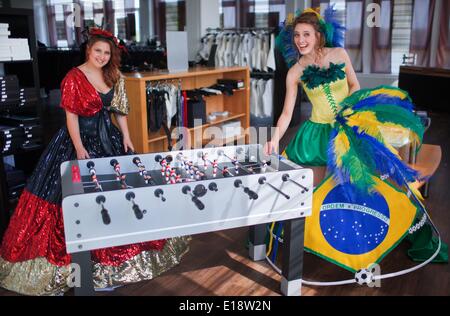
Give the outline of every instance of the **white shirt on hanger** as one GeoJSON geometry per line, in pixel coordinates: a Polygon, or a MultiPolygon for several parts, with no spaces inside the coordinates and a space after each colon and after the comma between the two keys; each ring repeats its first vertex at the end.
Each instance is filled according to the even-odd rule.
{"type": "Polygon", "coordinates": [[[262,106],[261,110],[262,116],[267,117],[271,117],[273,114],[273,96],[274,80],[270,79],[266,81],[264,92],[262,98],[262,106]]]}
{"type": "Polygon", "coordinates": [[[274,53],[275,41],[275,36],[273,32],[270,36],[270,47],[268,55],[267,66],[267,67],[272,69],[274,71],[276,70],[276,66],[274,53]]]}
{"type": "Polygon", "coordinates": [[[250,113],[255,116],[257,116],[258,112],[257,108],[258,100],[258,90],[257,88],[258,80],[252,78],[250,82],[250,113]]]}
{"type": "Polygon", "coordinates": [[[171,126],[171,121],[172,119],[175,115],[177,111],[177,88],[173,85],[169,85],[166,91],[168,92],[165,96],[166,103],[167,123],[168,128],[172,127],[171,126]]]}
{"type": "Polygon", "coordinates": [[[262,43],[261,62],[261,69],[266,72],[268,71],[267,64],[269,51],[270,49],[270,38],[268,34],[263,34],[262,37],[262,43]]]}
{"type": "Polygon", "coordinates": [[[258,99],[256,109],[256,116],[258,117],[262,117],[264,116],[263,111],[263,105],[264,101],[263,96],[265,91],[266,85],[266,80],[262,79],[259,79],[257,82],[257,91],[258,99]]]}

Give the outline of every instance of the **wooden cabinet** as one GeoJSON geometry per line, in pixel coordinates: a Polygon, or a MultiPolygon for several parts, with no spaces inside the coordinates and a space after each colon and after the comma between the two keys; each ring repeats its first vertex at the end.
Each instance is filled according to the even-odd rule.
{"type": "Polygon", "coordinates": [[[130,105],[130,112],[128,116],[128,122],[131,138],[137,152],[145,153],[159,151],[167,151],[167,138],[164,131],[149,132],[147,118],[146,86],[148,82],[154,82],[168,80],[180,80],[182,90],[188,90],[206,87],[216,84],[218,79],[244,80],[244,88],[234,90],[232,95],[205,96],[206,113],[226,111],[230,114],[226,117],[218,117],[213,121],[209,121],[204,125],[194,128],[189,128],[189,136],[185,141],[186,148],[199,148],[209,143],[218,146],[235,142],[248,143],[248,138],[245,133],[249,126],[250,112],[250,75],[248,67],[212,68],[200,67],[202,68],[193,68],[186,72],[175,73],[159,72],[124,74],[127,93],[130,105]],[[219,126],[223,123],[239,119],[241,127],[240,135],[226,139],[210,138],[205,128],[213,126],[219,126]]]}

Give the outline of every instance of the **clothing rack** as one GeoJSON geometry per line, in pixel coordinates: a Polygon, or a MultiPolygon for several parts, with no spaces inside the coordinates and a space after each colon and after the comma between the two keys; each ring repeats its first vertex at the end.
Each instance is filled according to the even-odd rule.
{"type": "MultiPolygon", "coordinates": [[[[172,133],[171,122],[172,118],[176,116],[176,120],[178,124],[178,127],[183,125],[183,108],[181,103],[182,97],[182,83],[181,78],[174,78],[172,79],[163,79],[151,81],[146,81],[146,87],[147,107],[149,104],[149,99],[151,94],[156,90],[162,89],[163,91],[170,85],[175,86],[177,90],[176,95],[176,111],[171,118],[167,118],[166,122],[163,121],[159,129],[163,129],[167,137],[167,143],[169,152],[172,150],[172,133]]],[[[182,136],[180,133],[177,138],[178,142],[182,140],[182,136]]],[[[146,113],[150,114],[152,109],[148,108],[146,113]]],[[[149,123],[149,116],[147,116],[148,125],[149,123]]],[[[159,104],[159,106],[165,106],[165,104],[159,104]]]]}
{"type": "Polygon", "coordinates": [[[173,79],[165,79],[150,81],[146,81],[146,87],[147,93],[149,89],[156,88],[161,85],[168,84],[172,84],[177,86],[178,90],[182,91],[181,90],[181,80],[180,78],[177,78],[173,79]]]}

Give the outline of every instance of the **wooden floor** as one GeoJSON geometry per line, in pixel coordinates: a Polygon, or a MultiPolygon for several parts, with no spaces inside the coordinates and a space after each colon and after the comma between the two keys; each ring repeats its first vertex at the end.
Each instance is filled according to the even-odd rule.
{"type": "MultiPolygon", "coordinates": [[[[247,295],[252,296],[280,296],[280,276],[265,262],[253,262],[248,259],[246,246],[248,229],[242,228],[193,236],[190,249],[180,265],[152,280],[126,286],[109,293],[97,293],[101,295],[126,296],[131,295],[146,295],[233,296],[247,295]]],[[[446,295],[450,295],[450,264],[430,264],[423,268],[404,276],[381,281],[381,288],[370,288],[354,284],[350,285],[329,287],[303,286],[302,295],[309,296],[339,295],[376,296],[446,295]]],[[[426,202],[434,222],[438,227],[444,241],[450,241],[450,218],[449,214],[450,196],[450,174],[449,170],[450,152],[450,114],[442,113],[431,113],[432,124],[425,136],[425,143],[436,144],[442,146],[442,162],[431,182],[430,195],[426,202]]],[[[304,271],[304,280],[331,281],[353,278],[351,273],[310,254],[305,254],[304,271]]],[[[405,240],[381,262],[382,274],[398,271],[416,265],[405,255],[408,245],[405,240]]],[[[284,146],[295,133],[297,127],[289,130],[282,142],[284,146]]],[[[0,295],[14,295],[16,294],[0,289],[0,295]]],[[[308,108],[305,106],[304,116],[308,116],[308,108]]]]}

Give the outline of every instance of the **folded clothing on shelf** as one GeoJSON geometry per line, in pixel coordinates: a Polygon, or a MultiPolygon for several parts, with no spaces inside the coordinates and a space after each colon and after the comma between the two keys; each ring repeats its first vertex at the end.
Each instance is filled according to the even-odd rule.
{"type": "Polygon", "coordinates": [[[38,148],[42,146],[42,129],[38,122],[39,122],[38,118],[15,115],[4,115],[0,117],[0,124],[5,124],[0,126],[0,150],[3,155],[13,154],[18,149],[28,150],[38,148]]]}
{"type": "Polygon", "coordinates": [[[3,124],[11,126],[17,126],[22,127],[27,126],[31,126],[39,124],[39,118],[35,117],[26,116],[18,115],[0,115],[0,123],[3,124]]]}
{"type": "Polygon", "coordinates": [[[225,79],[218,79],[218,84],[220,84],[228,86],[232,88],[233,89],[241,89],[245,87],[244,81],[243,80],[225,79]]]}
{"type": "Polygon", "coordinates": [[[206,124],[207,120],[206,119],[206,104],[203,98],[199,97],[200,98],[196,98],[188,100],[187,105],[187,126],[190,128],[194,127],[194,123],[200,122],[202,124],[200,125],[206,124]]]}

